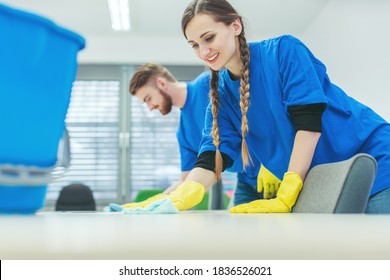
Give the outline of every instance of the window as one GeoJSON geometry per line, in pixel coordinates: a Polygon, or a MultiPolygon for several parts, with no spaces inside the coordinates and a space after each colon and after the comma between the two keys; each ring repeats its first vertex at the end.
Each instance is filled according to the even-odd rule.
{"type": "Polygon", "coordinates": [[[68,170],[62,175],[63,170],[58,169],[54,172],[54,176],[58,178],[49,186],[48,199],[56,199],[61,188],[66,185],[73,183],[82,183],[91,187],[94,192],[95,199],[99,199],[118,200],[118,147],[120,82],[115,80],[99,81],[79,80],[74,82],[71,99],[66,119],[66,126],[69,132],[70,140],[71,160],[71,164],[68,170]]]}
{"type": "Polygon", "coordinates": [[[178,181],[181,173],[180,166],[180,160],[178,144],[176,140],[176,132],[180,118],[180,110],[174,107],[168,115],[163,116],[157,111],[150,111],[146,105],[139,102],[136,98],[131,98],[131,105],[130,152],[130,168],[132,192],[133,198],[140,189],[165,189],[171,184],[178,181]]]}

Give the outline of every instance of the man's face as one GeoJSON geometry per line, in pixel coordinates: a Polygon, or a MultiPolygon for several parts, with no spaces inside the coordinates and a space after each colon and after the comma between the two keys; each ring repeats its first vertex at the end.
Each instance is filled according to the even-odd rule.
{"type": "Polygon", "coordinates": [[[171,98],[164,90],[160,89],[156,86],[154,86],[147,84],[137,90],[135,95],[141,102],[146,103],[149,109],[152,110],[158,109],[162,115],[165,115],[171,112],[172,106],[172,100],[171,98]]]}

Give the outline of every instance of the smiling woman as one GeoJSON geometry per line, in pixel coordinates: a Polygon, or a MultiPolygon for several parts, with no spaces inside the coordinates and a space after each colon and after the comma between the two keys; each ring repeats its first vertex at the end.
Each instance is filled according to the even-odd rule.
{"type": "MultiPolygon", "coordinates": [[[[251,202],[236,206],[229,211],[234,213],[290,212],[297,200],[308,172],[317,165],[345,160],[358,153],[367,153],[374,157],[378,163],[378,171],[375,183],[372,187],[366,213],[390,213],[390,151],[387,144],[390,140],[390,124],[370,108],[348,96],[344,91],[330,81],[326,67],[308,48],[302,41],[290,35],[284,35],[261,41],[247,43],[244,25],[241,17],[227,0],[193,0],[184,11],[182,18],[182,30],[188,42],[193,48],[196,56],[211,68],[210,93],[211,107],[207,112],[202,144],[197,162],[187,178],[196,182],[205,182],[207,177],[214,175],[218,178],[228,163],[235,160],[241,155],[244,166],[248,166],[252,158],[261,163],[258,183],[265,182],[274,176],[281,181],[275,199],[260,199],[254,194],[251,202]],[[265,168],[270,172],[261,172],[265,168]],[[213,170],[214,174],[206,173],[213,170]]],[[[266,184],[257,186],[259,191],[265,189],[266,184]]]]}

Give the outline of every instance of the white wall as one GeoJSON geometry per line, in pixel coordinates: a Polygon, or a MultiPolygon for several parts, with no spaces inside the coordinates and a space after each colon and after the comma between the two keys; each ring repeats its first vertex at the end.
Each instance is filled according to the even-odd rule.
{"type": "Polygon", "coordinates": [[[94,63],[105,64],[103,63],[114,64],[141,64],[154,58],[156,62],[164,64],[179,65],[201,65],[201,62],[195,56],[192,49],[188,45],[185,39],[181,37],[140,37],[119,38],[111,37],[107,38],[103,37],[86,37],[88,51],[80,52],[79,61],[84,64],[94,63]]]}
{"type": "Polygon", "coordinates": [[[351,96],[372,108],[388,121],[390,121],[390,90],[388,84],[390,80],[390,1],[384,0],[374,0],[370,1],[358,0],[332,0],[323,11],[299,37],[306,43],[316,56],[326,64],[331,80],[347,92],[351,96]]]}

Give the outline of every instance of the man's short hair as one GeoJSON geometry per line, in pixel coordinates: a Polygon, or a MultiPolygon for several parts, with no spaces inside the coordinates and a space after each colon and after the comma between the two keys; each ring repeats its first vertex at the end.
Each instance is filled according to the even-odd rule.
{"type": "Polygon", "coordinates": [[[145,85],[150,82],[154,82],[158,77],[162,77],[166,79],[171,82],[175,82],[177,81],[173,75],[166,68],[159,64],[151,63],[145,63],[137,68],[135,72],[130,81],[129,91],[131,95],[135,95],[137,90],[145,85]]]}

